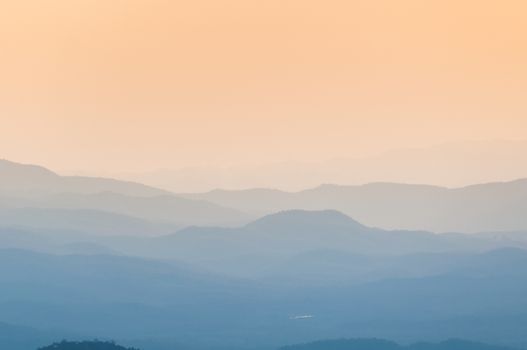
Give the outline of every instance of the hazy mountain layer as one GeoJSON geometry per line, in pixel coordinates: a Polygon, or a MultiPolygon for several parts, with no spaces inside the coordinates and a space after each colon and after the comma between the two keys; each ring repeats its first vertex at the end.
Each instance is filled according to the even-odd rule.
{"type": "Polygon", "coordinates": [[[259,189],[238,191],[214,191],[202,194],[188,194],[188,198],[201,199],[229,207],[256,213],[270,213],[278,210],[299,209],[316,210],[333,209],[341,211],[368,225],[390,229],[406,229],[444,232],[514,231],[527,229],[527,222],[524,217],[527,212],[527,179],[503,183],[492,183],[452,189],[432,186],[382,183],[376,183],[360,186],[349,186],[327,185],[304,191],[291,193],[274,190],[259,189]]]}
{"type": "Polygon", "coordinates": [[[213,166],[190,167],[179,169],[168,169],[132,174],[118,174],[119,177],[179,192],[202,192],[220,188],[237,190],[251,188],[277,188],[290,191],[298,191],[327,183],[347,185],[357,185],[374,182],[433,184],[437,186],[458,187],[479,183],[506,181],[527,177],[527,141],[513,141],[495,140],[488,141],[456,142],[421,148],[397,149],[373,156],[341,158],[322,161],[302,162],[281,162],[251,165],[213,166]]]}
{"type": "Polygon", "coordinates": [[[74,193],[95,193],[109,191],[138,196],[147,196],[168,194],[168,192],[138,183],[104,178],[72,176],[61,176],[45,168],[34,165],[28,165],[16,163],[5,160],[0,160],[0,192],[9,193],[22,193],[30,196],[34,194],[40,194],[61,193],[65,192],[74,193]]]}
{"type": "Polygon", "coordinates": [[[527,324],[527,251],[519,248],[495,248],[522,246],[523,240],[501,240],[492,235],[433,234],[425,232],[387,231],[369,228],[336,211],[311,212],[293,211],[268,216],[240,228],[189,228],[172,235],[150,238],[80,236],[77,244],[72,236],[39,232],[6,231],[4,242],[23,246],[35,234],[51,248],[79,245],[88,251],[80,255],[53,255],[15,249],[0,250],[0,321],[38,329],[61,329],[84,336],[123,339],[152,339],[150,344],[181,343],[207,347],[250,347],[271,348],[286,344],[338,337],[382,337],[404,342],[460,337],[516,345],[527,342],[521,331],[527,324]],[[147,256],[151,259],[112,255],[112,251],[147,256]],[[92,253],[86,248],[86,244],[96,245],[92,253]]]}
{"type": "Polygon", "coordinates": [[[334,250],[363,255],[398,255],[425,252],[430,253],[453,252],[477,252],[499,247],[516,246],[525,247],[524,236],[509,240],[498,239],[493,235],[435,234],[424,231],[389,231],[365,226],[345,215],[336,211],[311,211],[293,210],[270,215],[244,226],[236,228],[194,227],[183,229],[173,234],[141,241],[135,245],[132,241],[124,242],[122,246],[131,253],[156,257],[175,258],[210,264],[217,267],[220,260],[239,258],[240,266],[245,267],[256,257],[279,262],[281,258],[312,251],[334,250]]]}
{"type": "Polygon", "coordinates": [[[156,223],[130,216],[115,213],[89,209],[53,209],[31,208],[24,207],[20,208],[8,208],[0,209],[0,222],[3,227],[16,227],[25,229],[68,231],[76,231],[80,233],[88,233],[94,235],[125,235],[129,236],[138,235],[154,235],[165,234],[175,230],[179,226],[167,224],[156,223]]]}
{"type": "Polygon", "coordinates": [[[60,176],[44,168],[31,165],[24,165],[0,160],[0,209],[18,209],[13,214],[7,213],[9,220],[3,221],[3,226],[7,225],[79,230],[97,233],[101,231],[98,226],[107,225],[106,233],[120,234],[124,233],[150,235],[168,232],[178,226],[197,225],[232,225],[247,222],[251,217],[241,211],[224,207],[201,200],[192,200],[175,196],[169,192],[134,183],[102,178],[74,177],[60,176]],[[136,220],[137,225],[135,229],[125,221],[136,220]],[[35,220],[28,219],[35,213],[35,220]],[[60,210],[64,214],[62,219],[59,214],[60,210]],[[95,217],[94,212],[98,212],[99,218],[95,217]],[[143,223],[144,219],[151,223],[143,223]],[[129,217],[125,220],[122,215],[129,217]],[[71,219],[74,215],[78,219],[71,219]],[[111,220],[113,213],[115,219],[111,220]],[[165,226],[165,230],[159,228],[165,226]]]}
{"type": "MultiPolygon", "coordinates": [[[[0,295],[1,321],[41,329],[63,329],[86,336],[126,339],[176,339],[183,342],[213,346],[217,345],[277,347],[281,345],[327,338],[350,337],[383,337],[400,341],[432,340],[460,337],[518,345],[527,341],[522,331],[527,323],[527,251],[506,249],[468,256],[446,263],[441,272],[436,269],[425,271],[418,277],[399,277],[395,274],[388,274],[378,281],[354,283],[352,275],[341,274],[341,284],[311,286],[300,283],[293,287],[277,282],[249,282],[212,274],[185,264],[104,255],[78,256],[57,256],[17,250],[0,250],[0,295]]],[[[410,270],[414,264],[429,259],[425,256],[398,262],[410,270]]]]}

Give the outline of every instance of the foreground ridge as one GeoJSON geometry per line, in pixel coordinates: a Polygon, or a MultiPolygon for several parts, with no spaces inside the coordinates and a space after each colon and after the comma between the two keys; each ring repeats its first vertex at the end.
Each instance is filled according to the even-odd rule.
{"type": "Polygon", "coordinates": [[[280,348],[280,350],[512,350],[512,348],[482,343],[459,339],[451,339],[437,343],[430,343],[422,342],[409,345],[402,345],[388,340],[373,338],[358,338],[354,339],[323,340],[304,344],[291,345],[280,348]]]}

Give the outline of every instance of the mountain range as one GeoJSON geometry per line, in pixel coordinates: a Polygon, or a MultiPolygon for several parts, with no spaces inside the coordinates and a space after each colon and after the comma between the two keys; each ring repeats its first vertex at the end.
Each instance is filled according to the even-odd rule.
{"type": "MultiPolygon", "coordinates": [[[[237,226],[249,222],[255,218],[283,210],[301,209],[308,210],[338,210],[369,226],[387,229],[423,230],[435,232],[471,232],[518,231],[527,230],[527,222],[524,218],[527,207],[527,179],[522,179],[508,182],[480,184],[459,188],[449,188],[426,185],[387,183],[374,183],[358,186],[326,185],[297,192],[287,192],[269,189],[253,189],[236,191],[216,190],[206,193],[176,194],[139,184],[111,179],[61,176],[41,167],[0,161],[0,209],[23,209],[88,210],[122,215],[149,222],[141,225],[146,227],[150,225],[166,228],[152,232],[164,233],[185,226],[237,226]]],[[[12,225],[24,227],[24,222],[13,220],[12,225]]],[[[65,228],[57,224],[56,229],[65,228]]]]}
{"type": "Polygon", "coordinates": [[[224,207],[201,200],[192,200],[176,196],[167,191],[135,183],[103,178],[61,176],[39,166],[26,165],[0,160],[0,216],[9,217],[5,224],[15,226],[40,226],[61,229],[71,229],[82,230],[83,224],[92,233],[98,232],[120,234],[135,225],[137,227],[129,233],[140,232],[146,235],[166,232],[187,225],[231,225],[246,222],[250,217],[241,211],[224,207]],[[95,225],[102,225],[103,222],[113,222],[115,227],[110,224],[106,230],[92,229],[95,225]],[[62,215],[68,224],[64,226],[58,216],[62,215]],[[35,221],[26,219],[30,216],[35,216],[35,221]]]}
{"type": "MultiPolygon", "coordinates": [[[[397,265],[376,280],[356,278],[357,274],[341,273],[339,283],[305,284],[295,275],[288,276],[289,284],[282,280],[262,279],[256,280],[240,279],[206,271],[194,265],[173,261],[161,261],[123,256],[101,255],[52,255],[20,250],[0,250],[0,303],[2,322],[48,332],[54,329],[86,338],[151,339],[189,343],[213,348],[217,346],[245,347],[255,344],[262,348],[271,348],[286,344],[340,337],[380,337],[406,342],[462,337],[482,341],[514,345],[525,343],[526,339],[522,331],[527,321],[527,250],[508,248],[479,254],[445,255],[434,255],[394,257],[384,267],[397,265]],[[417,262],[422,265],[420,274],[408,274],[417,262]],[[436,259],[436,263],[425,262],[436,259]]],[[[379,258],[372,257],[354,267],[366,274],[374,274],[381,270],[379,258]]]]}
{"type": "Polygon", "coordinates": [[[0,200],[0,345],[15,350],[32,350],[58,340],[57,335],[78,339],[116,339],[122,344],[151,350],[184,349],[220,349],[265,350],[324,339],[383,337],[402,344],[460,338],[517,347],[527,344],[524,330],[527,324],[527,232],[524,219],[526,180],[450,189],[432,186],[376,183],[362,186],[329,185],[294,193],[271,190],[226,191],[181,195],[115,180],[83,178],[87,185],[75,188],[68,179],[38,167],[2,162],[5,170],[0,200]]]}
{"type": "MultiPolygon", "coordinates": [[[[506,247],[527,248],[527,233],[516,232],[512,234],[505,233],[469,235],[456,233],[436,234],[430,232],[397,230],[391,231],[368,227],[339,212],[331,210],[317,211],[291,210],[269,215],[242,226],[233,228],[217,227],[188,227],[171,234],[144,239],[115,239],[101,243],[128,254],[153,258],[176,259],[199,265],[217,272],[247,278],[259,276],[268,276],[274,279],[277,275],[286,280],[285,276],[301,276],[308,270],[312,273],[327,271],[325,277],[334,276],[334,280],[338,280],[340,273],[347,273],[351,276],[373,278],[378,274],[371,272],[365,273],[364,266],[372,267],[372,258],[361,260],[365,256],[375,256],[394,257],[412,254],[446,254],[445,263],[454,258],[455,254],[466,253],[476,253],[506,247]],[[304,263],[318,261],[309,269],[305,268],[294,270],[300,261],[304,263]],[[355,272],[350,271],[350,266],[355,267],[355,272]],[[320,268],[316,269],[316,264],[321,264],[320,268]]],[[[318,283],[326,283],[332,278],[321,278],[318,283]]],[[[393,261],[385,260],[383,264],[392,264],[396,266],[393,261]]],[[[423,257],[423,265],[427,261],[423,257]]]]}
{"type": "Polygon", "coordinates": [[[353,157],[353,150],[350,150],[350,156],[320,161],[287,161],[272,163],[223,166],[198,166],[182,168],[164,169],[140,173],[129,173],[115,174],[116,177],[136,181],[176,192],[204,192],[219,188],[235,190],[251,188],[276,188],[288,191],[298,191],[327,183],[347,185],[356,185],[373,182],[429,184],[453,188],[464,187],[472,184],[505,181],[527,177],[527,140],[512,141],[502,140],[473,141],[453,142],[418,148],[395,149],[391,151],[358,157],[353,157]]]}

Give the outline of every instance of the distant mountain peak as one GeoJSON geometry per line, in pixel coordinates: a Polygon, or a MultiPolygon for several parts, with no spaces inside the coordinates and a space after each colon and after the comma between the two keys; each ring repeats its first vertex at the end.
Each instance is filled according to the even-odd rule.
{"type": "Polygon", "coordinates": [[[283,229],[303,227],[308,228],[315,228],[319,229],[325,227],[331,227],[362,228],[366,227],[350,217],[336,210],[320,210],[316,211],[304,210],[286,210],[265,216],[245,226],[248,228],[255,229],[283,229]]]}

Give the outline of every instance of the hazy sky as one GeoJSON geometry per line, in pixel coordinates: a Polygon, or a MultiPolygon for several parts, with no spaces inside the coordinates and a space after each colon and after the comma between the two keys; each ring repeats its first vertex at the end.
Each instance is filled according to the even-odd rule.
{"type": "Polygon", "coordinates": [[[389,149],[424,146],[456,140],[527,138],[527,1],[444,0],[438,1],[408,0],[320,1],[300,0],[195,0],[191,1],[161,0],[13,0],[3,1],[0,13],[0,158],[42,164],[52,168],[103,171],[138,171],[201,164],[263,163],[287,160],[305,161],[375,154],[389,149]]]}

